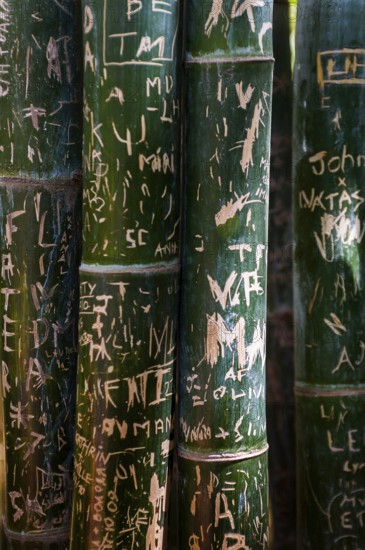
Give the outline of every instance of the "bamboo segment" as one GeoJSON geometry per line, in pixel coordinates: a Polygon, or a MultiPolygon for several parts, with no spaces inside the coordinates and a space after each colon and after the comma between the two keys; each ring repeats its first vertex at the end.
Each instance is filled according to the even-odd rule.
{"type": "Polygon", "coordinates": [[[84,242],[81,275],[80,340],[73,522],[71,548],[131,548],[162,549],[166,547],[166,524],[172,450],[174,399],[174,381],[179,283],[179,228],[180,208],[179,193],[180,103],[179,99],[180,1],[123,2],[105,0],[97,4],[83,2],[85,65],[84,147],[85,180],[84,197],[84,242]]]}
{"type": "Polygon", "coordinates": [[[75,379],[77,344],[77,321],[78,289],[77,261],[79,257],[77,235],[80,231],[80,203],[79,188],[66,190],[64,186],[41,184],[26,185],[8,180],[0,185],[1,210],[0,219],[2,231],[2,290],[1,303],[3,310],[2,385],[4,408],[7,477],[6,484],[7,502],[4,526],[9,548],[23,548],[22,541],[28,549],[41,548],[52,539],[54,543],[50,548],[64,548],[68,540],[71,509],[71,481],[74,431],[75,379]]]}
{"type": "Polygon", "coordinates": [[[164,548],[164,526],[168,500],[170,456],[173,418],[172,401],[174,386],[175,333],[178,290],[178,273],[172,265],[171,270],[131,272],[109,273],[104,282],[98,272],[82,270],[80,342],[80,375],[78,380],[74,526],[72,544],[86,548],[103,544],[111,548],[117,544],[129,549],[138,544],[142,548],[164,548]],[[103,337],[91,340],[95,330],[110,334],[109,342],[103,337]],[[97,314],[88,314],[96,308],[101,311],[97,314]],[[129,300],[133,307],[128,311],[129,300]],[[92,360],[93,369],[87,363],[92,360]]]}
{"type": "Polygon", "coordinates": [[[79,39],[80,5],[77,1],[59,2],[10,1],[2,0],[0,4],[0,171],[1,325],[2,401],[4,412],[4,427],[6,474],[6,506],[4,518],[4,529],[7,547],[33,550],[66,548],[68,544],[71,509],[71,481],[73,453],[78,302],[78,266],[80,258],[80,176],[81,164],[80,69],[78,62],[81,46],[79,39]]]}
{"type": "Polygon", "coordinates": [[[0,410],[0,424],[1,428],[0,435],[0,523],[0,545],[2,544],[5,548],[5,543],[2,525],[5,508],[5,478],[6,474],[5,469],[5,454],[3,416],[3,408],[1,405],[0,410]]]}
{"type": "Polygon", "coordinates": [[[224,550],[234,549],[247,550],[254,548],[268,548],[266,506],[268,481],[267,476],[268,465],[266,453],[261,456],[250,460],[250,464],[239,461],[230,463],[207,463],[188,460],[182,461],[180,475],[182,480],[180,497],[183,503],[190,503],[180,507],[180,522],[181,526],[187,525],[189,530],[187,534],[182,527],[180,535],[180,548],[203,549],[218,548],[224,550]]]}
{"type": "Polygon", "coordinates": [[[63,183],[80,175],[80,78],[79,58],[80,54],[80,2],[76,0],[66,0],[54,2],[27,0],[1,0],[0,6],[1,22],[1,45],[0,56],[1,66],[0,89],[1,108],[0,114],[1,147],[0,152],[1,176],[63,183]]]}
{"type": "Polygon", "coordinates": [[[269,466],[270,496],[273,524],[272,549],[285,550],[295,548],[295,503],[296,499],[295,486],[295,445],[294,424],[295,420],[294,383],[292,266],[292,206],[291,202],[292,162],[291,144],[292,126],[292,85],[289,30],[290,17],[288,0],[275,0],[273,21],[274,75],[272,120],[269,229],[267,359],[267,425],[269,448],[269,466]]]}
{"type": "Polygon", "coordinates": [[[265,386],[264,370],[265,352],[267,217],[269,172],[272,66],[271,31],[272,3],[190,1],[187,6],[186,101],[185,126],[185,208],[182,297],[180,372],[180,428],[179,445],[182,513],[180,543],[182,548],[262,548],[268,544],[267,521],[265,386]]]}
{"type": "Polygon", "coordinates": [[[295,110],[295,230],[296,238],[295,305],[298,329],[296,355],[298,450],[298,537],[301,548],[318,548],[355,549],[364,546],[364,493],[365,487],[363,418],[365,411],[365,373],[364,369],[365,315],[363,294],[365,261],[363,242],[365,214],[363,184],[365,169],[364,139],[365,135],[365,31],[364,27],[365,7],[362,2],[350,1],[345,3],[317,2],[310,0],[298,4],[296,59],[296,89],[298,94],[295,110]],[[313,37],[309,44],[307,36],[313,37]]]}

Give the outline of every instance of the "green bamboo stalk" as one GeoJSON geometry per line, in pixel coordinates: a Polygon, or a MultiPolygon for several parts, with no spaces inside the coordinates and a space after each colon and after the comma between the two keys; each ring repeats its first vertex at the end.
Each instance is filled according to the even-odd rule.
{"type": "Polygon", "coordinates": [[[179,446],[180,468],[180,548],[202,549],[219,548],[266,548],[268,544],[267,444],[266,439],[264,362],[265,356],[267,219],[269,172],[272,69],[271,26],[272,2],[237,1],[203,2],[192,0],[187,3],[186,101],[185,117],[185,221],[184,225],[180,373],[180,425],[179,446]]]}
{"type": "Polygon", "coordinates": [[[71,480],[73,455],[78,301],[78,266],[80,254],[80,183],[81,161],[80,72],[79,62],[81,47],[79,36],[80,4],[74,0],[59,2],[24,0],[1,0],[0,5],[0,174],[1,326],[2,398],[4,421],[6,476],[6,505],[3,524],[7,548],[35,550],[66,548],[69,535],[71,508],[71,480]]]}
{"type": "Polygon", "coordinates": [[[169,493],[174,409],[174,381],[179,282],[179,220],[180,216],[179,183],[180,102],[179,97],[180,3],[175,0],[121,3],[115,0],[105,0],[94,4],[83,2],[84,34],[84,160],[85,176],[84,199],[84,243],[81,273],[80,344],[78,383],[74,505],[71,548],[131,548],[161,549],[166,546],[166,518],[169,493]]]}
{"type": "Polygon", "coordinates": [[[267,425],[269,448],[269,465],[270,499],[273,522],[271,549],[288,550],[295,547],[295,526],[296,522],[295,507],[296,496],[295,489],[295,443],[294,428],[295,414],[294,391],[293,323],[292,268],[292,206],[291,201],[292,161],[291,146],[292,124],[292,81],[290,51],[290,17],[288,0],[275,0],[273,16],[273,48],[275,56],[272,119],[269,229],[268,284],[267,370],[267,425]]]}
{"type": "Polygon", "coordinates": [[[298,477],[298,532],[299,548],[318,548],[355,549],[363,547],[365,538],[364,515],[364,496],[365,486],[363,417],[365,412],[365,333],[364,284],[365,260],[363,236],[365,214],[363,184],[365,172],[365,50],[364,3],[353,0],[338,2],[306,0],[298,3],[295,85],[296,92],[294,145],[295,179],[294,195],[296,250],[295,281],[295,304],[297,331],[296,362],[298,477]]]}

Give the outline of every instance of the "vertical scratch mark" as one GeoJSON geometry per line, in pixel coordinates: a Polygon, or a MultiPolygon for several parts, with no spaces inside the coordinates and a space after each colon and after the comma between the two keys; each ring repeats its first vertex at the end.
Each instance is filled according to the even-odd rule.
{"type": "Polygon", "coordinates": [[[26,81],[25,98],[29,97],[28,96],[29,82],[29,72],[30,56],[32,51],[30,46],[28,46],[26,56],[26,81]]]}

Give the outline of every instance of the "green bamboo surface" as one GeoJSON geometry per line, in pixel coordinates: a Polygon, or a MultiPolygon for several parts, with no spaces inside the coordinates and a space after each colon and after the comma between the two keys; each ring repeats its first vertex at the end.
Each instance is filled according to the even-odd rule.
{"type": "Polygon", "coordinates": [[[5,449],[4,440],[3,411],[3,407],[0,407],[0,427],[1,425],[0,434],[0,516],[0,547],[5,548],[5,542],[3,530],[2,525],[5,508],[5,478],[6,474],[5,465],[5,449]]]}
{"type": "Polygon", "coordinates": [[[365,135],[365,50],[364,3],[351,0],[340,3],[308,0],[298,3],[295,84],[296,96],[294,128],[294,164],[295,174],[294,197],[296,249],[295,276],[297,425],[298,467],[298,547],[316,549],[330,548],[345,550],[362,548],[365,540],[364,513],[364,496],[365,486],[363,420],[365,410],[364,329],[365,314],[363,290],[364,284],[364,201],[363,184],[365,169],[364,139],[365,135]]]}
{"type": "Polygon", "coordinates": [[[292,133],[292,82],[289,33],[290,25],[289,1],[285,0],[275,0],[273,21],[274,77],[272,119],[269,226],[268,285],[267,369],[267,427],[269,447],[269,470],[271,514],[273,519],[272,534],[272,549],[287,550],[295,548],[295,525],[296,521],[295,508],[296,497],[295,488],[295,436],[294,432],[295,414],[294,390],[293,322],[292,269],[292,203],[291,199],[292,167],[291,137],[292,133]]]}
{"type": "Polygon", "coordinates": [[[267,218],[269,183],[272,69],[271,22],[272,2],[193,2],[187,2],[186,73],[184,152],[185,184],[182,296],[179,399],[180,521],[180,548],[265,548],[268,544],[268,495],[266,465],[265,373],[267,218]]]}
{"type": "Polygon", "coordinates": [[[79,243],[76,237],[80,232],[80,195],[78,186],[69,189],[53,184],[25,184],[8,180],[0,188],[1,209],[0,218],[2,233],[2,290],[1,303],[3,310],[2,375],[2,393],[4,406],[6,481],[6,505],[4,525],[8,548],[49,549],[66,548],[69,535],[71,508],[71,482],[74,432],[75,384],[77,345],[78,277],[76,268],[79,257],[79,243]]]}
{"type": "Polygon", "coordinates": [[[81,123],[80,108],[80,3],[74,0],[61,2],[2,0],[0,4],[0,175],[1,308],[2,312],[1,338],[2,394],[6,470],[4,528],[7,548],[34,550],[66,548],[68,544],[71,510],[71,481],[73,453],[78,302],[78,265],[80,258],[80,219],[81,123]]]}
{"type": "Polygon", "coordinates": [[[106,0],[99,3],[83,2],[84,50],[84,177],[83,259],[81,270],[80,341],[77,407],[74,502],[71,549],[126,548],[166,549],[168,504],[171,481],[171,464],[173,441],[177,317],[179,292],[180,172],[180,51],[181,1],[121,2],[106,0]]]}

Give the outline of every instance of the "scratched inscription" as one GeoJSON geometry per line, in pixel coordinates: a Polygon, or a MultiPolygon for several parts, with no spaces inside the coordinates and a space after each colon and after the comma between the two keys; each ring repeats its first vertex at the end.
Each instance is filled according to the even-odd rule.
{"type": "Polygon", "coordinates": [[[39,534],[67,529],[71,511],[71,480],[72,466],[77,338],[78,278],[75,268],[79,259],[78,237],[79,233],[80,197],[77,190],[57,190],[39,185],[31,189],[16,187],[8,182],[0,187],[2,209],[0,216],[1,238],[1,318],[2,352],[1,357],[2,397],[4,405],[5,439],[7,467],[6,491],[7,501],[6,528],[15,532],[26,531],[39,534]]]}
{"type": "Polygon", "coordinates": [[[179,523],[184,526],[188,521],[190,530],[181,529],[180,542],[181,547],[190,550],[200,550],[208,548],[215,548],[223,550],[250,550],[256,548],[267,549],[269,544],[267,521],[267,455],[263,455],[247,463],[237,462],[227,465],[211,465],[186,461],[181,463],[180,490],[181,497],[186,505],[180,509],[181,518],[179,523]]]}
{"type": "MultiPolygon", "coordinates": [[[[320,117],[328,131],[328,137],[336,139],[335,143],[318,141],[312,151],[298,163],[297,174],[296,200],[297,224],[310,222],[310,229],[306,235],[307,241],[299,237],[297,248],[298,266],[307,264],[307,274],[301,274],[302,280],[307,280],[309,284],[302,296],[306,303],[306,314],[309,321],[305,335],[299,334],[305,338],[305,355],[310,359],[307,364],[302,361],[298,363],[299,377],[314,380],[319,376],[330,383],[355,382],[364,380],[362,365],[365,360],[365,335],[363,329],[362,286],[363,243],[365,232],[364,218],[365,198],[361,184],[365,171],[365,150],[350,141],[347,119],[343,106],[337,103],[328,108],[323,108],[320,117]],[[324,362],[320,359],[325,350],[328,359],[324,362]]],[[[357,100],[363,93],[359,87],[360,94],[356,94],[357,100]]]]}
{"type": "Polygon", "coordinates": [[[85,181],[84,196],[84,261],[117,264],[140,263],[142,256],[147,263],[168,261],[179,256],[178,241],[180,223],[178,193],[179,165],[180,79],[176,66],[181,55],[178,31],[180,23],[178,14],[179,4],[176,0],[146,2],[128,2],[124,5],[114,0],[105,0],[101,11],[99,5],[83,2],[85,89],[84,126],[85,141],[84,154],[85,181]],[[112,222],[114,229],[105,237],[105,226],[112,222]],[[105,109],[109,116],[103,116],[105,109]]]}
{"type": "Polygon", "coordinates": [[[258,57],[270,50],[272,22],[272,2],[268,0],[207,0],[203,1],[191,0],[189,4],[189,16],[193,24],[188,26],[187,32],[188,36],[188,51],[195,55],[212,54],[212,48],[221,53],[225,51],[237,56],[241,54],[245,56],[249,50],[251,56],[258,57]]]}
{"type": "MultiPolygon", "coordinates": [[[[257,221],[265,219],[268,196],[269,165],[263,154],[268,140],[265,130],[270,123],[270,90],[265,81],[258,78],[257,67],[242,69],[238,78],[233,78],[230,70],[221,69],[219,78],[216,68],[209,68],[209,78],[201,79],[193,64],[188,71],[191,88],[202,99],[196,108],[192,106],[192,95],[188,97],[193,123],[203,119],[204,123],[197,134],[189,134],[191,151],[197,151],[200,143],[210,143],[204,147],[205,164],[189,163],[187,195],[189,216],[186,221],[186,245],[184,261],[183,337],[182,348],[184,367],[181,382],[181,408],[180,425],[183,445],[192,448],[198,445],[206,449],[249,448],[252,443],[260,445],[265,439],[264,386],[262,375],[265,356],[266,259],[267,255],[266,227],[257,221]],[[221,412],[214,425],[210,425],[206,409],[207,403],[213,403],[221,412]],[[216,83],[215,93],[204,99],[205,81],[216,83]],[[200,308],[196,312],[192,303],[199,287],[205,291],[199,296],[200,308]],[[235,117],[229,121],[229,111],[235,112],[235,117]],[[207,234],[207,220],[212,228],[207,234]],[[231,415],[223,414],[229,408],[231,415]],[[202,208],[207,214],[201,216],[202,208]]],[[[270,68],[264,78],[269,78],[270,68]]]]}
{"type": "Polygon", "coordinates": [[[346,85],[365,85],[365,49],[358,49],[344,48],[346,49],[319,52],[317,56],[317,76],[320,87],[324,90],[327,84],[346,85]]]}
{"type": "Polygon", "coordinates": [[[118,548],[160,550],[166,547],[168,503],[173,440],[176,346],[179,283],[180,183],[180,80],[181,66],[180,11],[182,3],[176,0],[128,1],[104,0],[100,2],[83,1],[84,61],[84,157],[85,179],[83,191],[84,217],[83,263],[81,269],[79,355],[73,519],[71,549],[76,550],[82,546],[101,550],[118,548]]]}
{"type": "Polygon", "coordinates": [[[339,400],[332,397],[318,397],[311,402],[302,396],[298,396],[298,425],[310,424],[313,429],[302,429],[298,435],[300,453],[297,459],[300,465],[298,483],[299,497],[304,504],[302,509],[304,517],[313,517],[315,514],[322,525],[322,534],[316,533],[316,542],[323,547],[328,547],[330,543],[333,548],[340,550],[361,548],[365,535],[365,490],[364,431],[357,420],[363,416],[365,408],[364,395],[351,397],[343,397],[339,400]],[[331,476],[326,475],[323,469],[324,460],[330,461],[331,476]]]}
{"type": "MultiPolygon", "coordinates": [[[[304,546],[356,550],[364,545],[364,504],[365,472],[363,463],[364,439],[361,419],[364,414],[365,351],[364,272],[365,199],[363,185],[365,174],[365,158],[364,137],[365,117],[363,107],[365,99],[364,60],[364,28],[353,19],[350,36],[337,36],[338,22],[349,16],[355,5],[337,3],[338,16],[330,21],[327,38],[316,39],[312,48],[313,65],[305,48],[299,48],[297,54],[301,70],[297,72],[298,95],[296,109],[294,216],[296,237],[295,264],[296,357],[298,448],[298,490],[302,511],[299,515],[298,535],[304,546]]],[[[317,18],[331,2],[323,2],[321,6],[309,2],[302,5],[317,18]]],[[[308,17],[306,24],[312,24],[308,17]]]]}
{"type": "Polygon", "coordinates": [[[71,483],[74,431],[74,416],[77,343],[78,285],[77,269],[80,259],[80,219],[81,119],[80,82],[81,62],[80,3],[76,0],[0,0],[0,159],[1,345],[1,386],[4,415],[6,478],[6,504],[4,526],[8,546],[12,549],[20,535],[35,549],[40,550],[44,541],[63,547],[67,544],[71,512],[71,483]]]}
{"type": "Polygon", "coordinates": [[[188,26],[186,63],[185,134],[185,215],[183,235],[183,258],[179,401],[179,446],[183,547],[195,550],[210,548],[264,548],[267,543],[267,488],[265,483],[266,445],[265,386],[267,223],[269,183],[269,148],[271,109],[272,64],[270,60],[271,20],[271,2],[217,1],[200,2],[192,0],[187,8],[188,26]],[[256,480],[255,491],[248,489],[247,479],[256,480]]]}
{"type": "MultiPolygon", "coordinates": [[[[173,272],[152,277],[141,273],[136,286],[136,274],[115,274],[102,283],[93,273],[82,272],[81,283],[80,334],[80,351],[78,391],[74,505],[76,524],[90,525],[88,543],[91,548],[107,549],[119,546],[132,549],[142,548],[151,549],[162,548],[169,483],[168,464],[171,458],[173,425],[172,397],[174,392],[174,373],[176,354],[176,312],[178,295],[178,276],[173,272]]],[[[74,528],[73,544],[85,535],[74,528]]]]}
{"type": "Polygon", "coordinates": [[[1,0],[0,5],[0,163],[3,172],[9,176],[38,179],[49,178],[60,181],[71,178],[80,171],[81,160],[80,63],[80,20],[79,13],[80,5],[77,0],[51,1],[47,3],[30,0],[19,1],[1,0]]]}
{"type": "MultiPolygon", "coordinates": [[[[131,25],[138,13],[145,9],[142,2],[127,2],[125,17],[121,19],[118,15],[120,3],[116,0],[104,0],[103,23],[103,58],[104,66],[114,65],[121,66],[128,64],[140,64],[150,66],[163,66],[166,61],[173,61],[176,54],[176,42],[178,30],[178,20],[175,20],[175,27],[172,41],[166,38],[162,28],[157,25],[153,35],[149,30],[151,24],[146,25],[143,33],[131,25]]],[[[156,20],[160,13],[173,17],[176,9],[176,0],[152,0],[151,13],[156,20]]]]}

